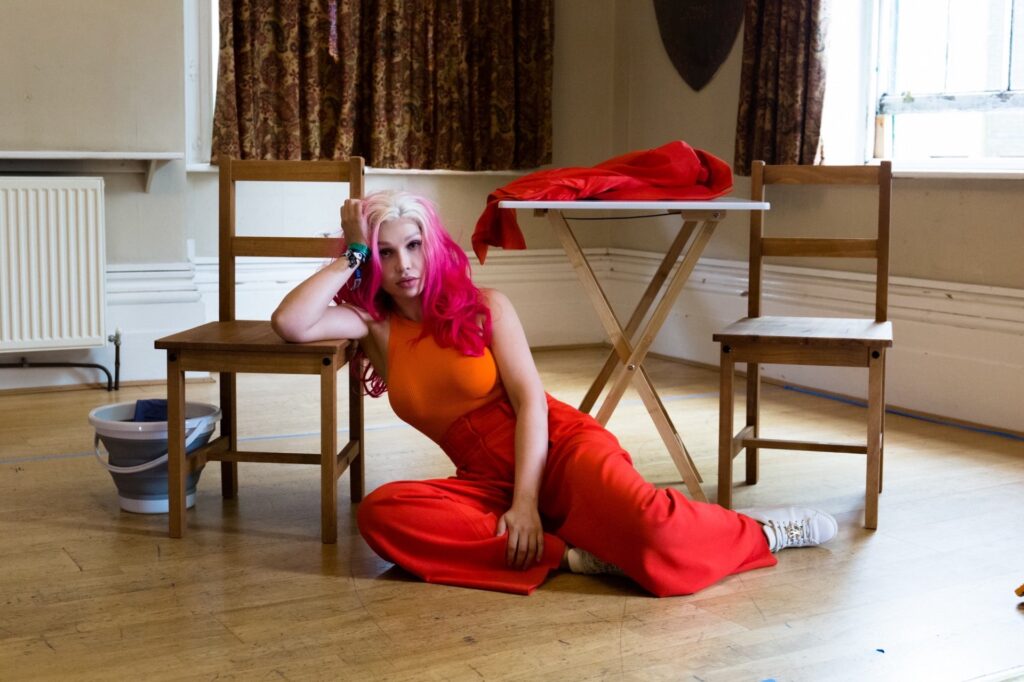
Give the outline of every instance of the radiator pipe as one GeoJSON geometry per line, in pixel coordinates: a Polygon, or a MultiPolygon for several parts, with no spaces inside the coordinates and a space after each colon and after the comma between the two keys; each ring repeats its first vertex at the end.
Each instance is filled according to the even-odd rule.
{"type": "Polygon", "coordinates": [[[67,367],[86,368],[94,368],[102,371],[106,375],[107,385],[107,391],[119,390],[120,354],[121,337],[119,329],[112,335],[108,336],[108,341],[114,342],[115,350],[115,373],[113,377],[108,369],[104,365],[93,363],[55,362],[29,362],[26,357],[22,357],[18,363],[0,363],[0,369],[33,368],[63,368],[67,367]]]}

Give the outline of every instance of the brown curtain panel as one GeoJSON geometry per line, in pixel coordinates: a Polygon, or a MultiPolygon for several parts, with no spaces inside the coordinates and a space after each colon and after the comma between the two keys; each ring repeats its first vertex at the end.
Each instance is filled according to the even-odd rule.
{"type": "Polygon", "coordinates": [[[744,39],[734,165],[737,174],[749,176],[752,160],[763,160],[771,164],[813,164],[817,156],[825,89],[826,62],[825,57],[826,28],[824,0],[747,0],[744,21],[744,39]]]}
{"type": "Polygon", "coordinates": [[[554,0],[220,0],[221,45],[213,132],[213,155],[247,159],[331,159],[360,154],[372,167],[477,170],[531,168],[551,162],[551,95],[554,0]]]}

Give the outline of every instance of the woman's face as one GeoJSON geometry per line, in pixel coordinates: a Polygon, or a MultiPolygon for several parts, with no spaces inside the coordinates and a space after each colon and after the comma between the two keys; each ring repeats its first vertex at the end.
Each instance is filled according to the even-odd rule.
{"type": "Polygon", "coordinates": [[[382,288],[397,301],[416,298],[422,293],[425,262],[423,254],[423,242],[421,230],[415,222],[407,219],[398,219],[384,222],[380,227],[377,246],[381,264],[382,288]]]}

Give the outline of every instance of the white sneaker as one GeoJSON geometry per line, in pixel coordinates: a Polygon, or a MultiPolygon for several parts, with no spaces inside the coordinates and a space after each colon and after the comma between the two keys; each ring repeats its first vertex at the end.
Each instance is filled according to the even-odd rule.
{"type": "Polygon", "coordinates": [[[768,540],[770,551],[774,553],[784,548],[815,546],[828,542],[837,535],[838,525],[833,516],[821,511],[804,507],[774,507],[772,508],[754,508],[736,511],[760,522],[768,540]]]}
{"type": "Polygon", "coordinates": [[[592,575],[599,574],[624,575],[622,570],[612,564],[603,561],[592,554],[577,547],[569,548],[567,557],[569,566],[571,572],[581,574],[588,574],[592,575]]]}

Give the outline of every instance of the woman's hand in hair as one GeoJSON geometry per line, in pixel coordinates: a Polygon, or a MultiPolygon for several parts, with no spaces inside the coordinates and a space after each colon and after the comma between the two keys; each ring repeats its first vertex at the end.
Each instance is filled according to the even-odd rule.
{"type": "Polygon", "coordinates": [[[363,244],[367,244],[366,237],[368,230],[367,222],[362,210],[362,201],[359,199],[347,199],[341,208],[341,220],[343,233],[347,244],[358,243],[363,244]]]}

